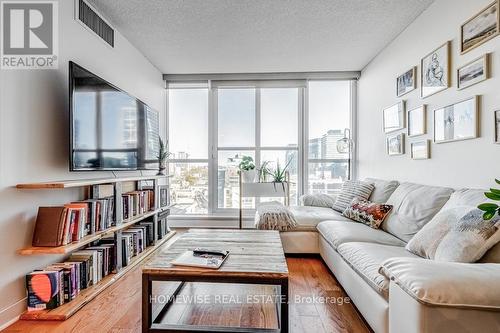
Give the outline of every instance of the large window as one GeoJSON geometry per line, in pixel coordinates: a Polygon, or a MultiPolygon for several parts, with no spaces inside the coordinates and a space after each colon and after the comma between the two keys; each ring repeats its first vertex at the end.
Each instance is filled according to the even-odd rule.
{"type": "Polygon", "coordinates": [[[168,148],[171,153],[169,167],[169,172],[173,177],[170,182],[171,186],[171,199],[174,206],[172,214],[209,214],[209,160],[208,149],[209,127],[208,88],[180,88],[168,90],[168,120],[169,140],[168,148]]]}
{"type": "MultiPolygon", "coordinates": [[[[300,194],[317,192],[331,193],[339,189],[341,183],[350,177],[350,155],[337,152],[337,141],[343,137],[345,129],[350,129],[351,119],[351,81],[312,81],[262,83],[254,82],[223,83],[209,82],[205,88],[169,89],[168,97],[169,149],[174,155],[170,165],[173,203],[177,203],[173,214],[208,214],[230,212],[239,207],[239,189],[238,166],[243,156],[251,156],[258,168],[265,162],[270,170],[287,165],[291,183],[290,192],[292,205],[297,204],[300,194]]],[[[243,202],[243,208],[253,208],[260,202],[277,198],[245,198],[243,202]]],[[[268,175],[267,181],[273,181],[268,175]]]]}
{"type": "Polygon", "coordinates": [[[350,164],[349,155],[337,152],[337,141],[344,137],[345,129],[350,129],[351,117],[351,81],[310,81],[308,88],[308,119],[307,142],[308,146],[307,167],[307,193],[333,193],[339,189],[342,182],[350,177],[350,164]]]}

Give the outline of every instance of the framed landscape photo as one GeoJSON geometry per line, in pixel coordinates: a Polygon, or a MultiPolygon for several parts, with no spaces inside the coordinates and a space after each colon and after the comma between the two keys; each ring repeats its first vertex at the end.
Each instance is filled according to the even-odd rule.
{"type": "Polygon", "coordinates": [[[434,112],[434,143],[441,143],[464,140],[478,138],[479,96],[474,97],[461,102],[437,109],[434,112]]]}
{"type": "Polygon", "coordinates": [[[466,22],[461,27],[461,53],[463,54],[475,48],[493,38],[499,34],[500,28],[499,1],[497,0],[487,7],[466,22]]]}
{"type": "Polygon", "coordinates": [[[417,67],[413,67],[413,68],[409,70],[403,74],[397,77],[396,88],[397,93],[397,97],[400,97],[416,89],[417,85],[416,84],[416,77],[417,67]]]}
{"type": "Polygon", "coordinates": [[[405,124],[405,103],[406,102],[402,101],[398,103],[387,108],[383,110],[383,120],[384,132],[387,133],[393,132],[404,128],[405,124]]]}
{"type": "Polygon", "coordinates": [[[444,44],[424,57],[421,61],[421,97],[424,98],[433,95],[450,87],[450,47],[451,43],[449,41],[444,44]]]}
{"type": "Polygon", "coordinates": [[[430,157],[430,141],[428,140],[422,140],[424,141],[413,142],[410,144],[411,154],[411,158],[415,160],[422,160],[429,159],[430,157]]]}
{"type": "Polygon", "coordinates": [[[404,148],[405,144],[404,139],[404,133],[398,133],[400,134],[391,135],[386,138],[387,152],[390,156],[402,155],[405,153],[404,148]]]}
{"type": "Polygon", "coordinates": [[[408,136],[413,137],[422,135],[426,134],[426,110],[427,108],[425,104],[419,107],[408,111],[408,117],[407,115],[408,123],[408,136]]]}
{"type": "Polygon", "coordinates": [[[496,111],[494,112],[495,122],[495,143],[500,144],[500,111],[496,111]]]}
{"type": "Polygon", "coordinates": [[[457,71],[457,87],[459,90],[464,89],[480,82],[487,80],[489,77],[489,54],[485,54],[485,55],[461,67],[457,71]]]}

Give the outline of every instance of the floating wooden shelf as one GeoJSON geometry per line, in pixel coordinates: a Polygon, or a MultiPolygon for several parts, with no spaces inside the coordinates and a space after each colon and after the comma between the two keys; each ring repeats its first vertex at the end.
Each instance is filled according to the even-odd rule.
{"type": "Polygon", "coordinates": [[[144,219],[152,216],[156,214],[160,210],[156,210],[147,213],[136,216],[131,219],[126,220],[121,224],[93,234],[84,237],[78,241],[68,244],[56,247],[30,247],[18,250],[17,253],[23,255],[31,255],[54,254],[68,254],[77,250],[88,244],[100,239],[105,236],[123,229],[128,227],[144,219]]]}
{"type": "Polygon", "coordinates": [[[84,179],[78,180],[66,180],[50,182],[31,183],[17,184],[15,188],[22,189],[59,189],[81,187],[102,184],[109,184],[113,183],[122,182],[136,181],[158,179],[171,177],[171,175],[164,175],[160,176],[156,175],[149,176],[136,176],[113,178],[84,179]]]}
{"type": "Polygon", "coordinates": [[[162,245],[175,235],[175,231],[171,231],[161,239],[157,241],[155,245],[149,247],[137,256],[133,257],[129,264],[117,273],[110,274],[94,285],[81,291],[79,295],[73,300],[55,309],[49,310],[29,311],[24,312],[20,317],[21,320],[49,320],[64,321],[70,317],[101,293],[105,289],[111,285],[142,261],[157,250],[162,245]]]}

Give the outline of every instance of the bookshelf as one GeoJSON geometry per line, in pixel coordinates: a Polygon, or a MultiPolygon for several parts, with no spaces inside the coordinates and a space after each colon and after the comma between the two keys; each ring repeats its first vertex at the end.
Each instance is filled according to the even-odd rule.
{"type": "Polygon", "coordinates": [[[98,185],[109,184],[113,185],[113,195],[115,199],[114,211],[116,220],[115,225],[106,229],[84,237],[77,241],[59,247],[28,247],[20,249],[16,252],[21,255],[68,255],[75,251],[79,250],[106,236],[113,235],[115,240],[116,256],[116,272],[109,274],[97,283],[81,291],[76,298],[52,310],[28,311],[21,315],[20,319],[29,320],[66,320],[103,291],[160,247],[164,243],[174,236],[175,232],[171,231],[160,239],[158,231],[159,227],[158,213],[167,210],[171,207],[159,207],[159,180],[168,178],[170,176],[155,176],[144,176],[90,179],[18,184],[16,188],[23,190],[51,190],[71,188],[86,188],[85,193],[93,193],[92,187],[98,185]],[[153,218],[154,240],[153,244],[131,259],[127,266],[122,266],[122,232],[135,224],[149,218],[153,218]],[[145,181],[152,182],[152,188],[154,192],[154,205],[153,210],[127,219],[122,219],[122,207],[121,202],[122,194],[127,193],[122,189],[129,189],[132,182],[136,190],[143,190],[145,181]]]}

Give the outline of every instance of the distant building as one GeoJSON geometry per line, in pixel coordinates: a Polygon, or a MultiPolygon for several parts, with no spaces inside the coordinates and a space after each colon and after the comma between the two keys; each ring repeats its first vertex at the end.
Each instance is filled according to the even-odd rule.
{"type": "Polygon", "coordinates": [[[322,149],[321,138],[315,138],[310,140],[309,141],[309,158],[312,159],[321,159],[322,153],[321,155],[322,149]]]}
{"type": "Polygon", "coordinates": [[[343,130],[330,130],[322,136],[321,141],[321,159],[346,159],[348,156],[344,153],[339,153],[337,150],[337,142],[344,137],[343,130]]]}

